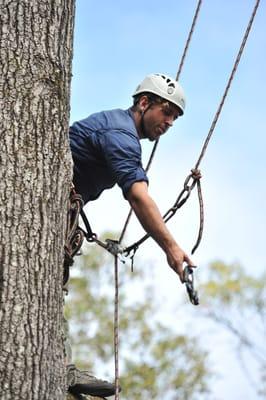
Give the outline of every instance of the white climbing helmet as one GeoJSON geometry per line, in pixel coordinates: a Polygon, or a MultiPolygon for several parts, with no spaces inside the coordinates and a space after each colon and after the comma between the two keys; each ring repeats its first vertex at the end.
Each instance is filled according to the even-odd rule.
{"type": "Polygon", "coordinates": [[[134,92],[133,97],[141,93],[145,92],[149,92],[157,95],[164,99],[165,99],[176,105],[180,110],[182,116],[185,108],[185,97],[184,92],[182,88],[178,82],[170,77],[164,74],[157,73],[153,74],[147,76],[138,86],[134,92]]]}

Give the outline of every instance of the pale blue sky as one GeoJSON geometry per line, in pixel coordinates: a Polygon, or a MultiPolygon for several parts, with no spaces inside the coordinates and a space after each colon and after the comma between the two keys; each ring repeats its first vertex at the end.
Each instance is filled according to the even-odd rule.
{"type": "MultiPolygon", "coordinates": [[[[266,116],[266,60],[265,53],[266,45],[266,0],[262,0],[234,81],[201,168],[203,176],[202,183],[205,202],[205,227],[202,245],[195,255],[195,262],[202,267],[216,258],[230,262],[238,260],[247,270],[258,274],[265,268],[266,188],[265,180],[266,116]]],[[[149,73],[160,71],[175,77],[197,2],[171,0],[166,2],[146,1],[101,1],[77,0],[71,107],[71,123],[101,109],[126,108],[131,105],[131,95],[138,83],[149,73]]],[[[180,79],[187,98],[187,108],[185,114],[161,141],[156,159],[150,173],[150,191],[163,213],[172,205],[183,184],[185,178],[195,163],[221,98],[255,1],[247,0],[204,0],[198,22],[180,79]]],[[[94,228],[99,232],[109,229],[120,229],[127,213],[127,205],[119,192],[119,188],[104,194],[100,200],[88,208],[94,228]]],[[[198,221],[197,207],[194,196],[169,226],[181,245],[189,252],[197,235],[198,221]]],[[[150,242],[143,247],[143,257],[153,254],[158,265],[158,274],[164,275],[166,290],[170,290],[173,283],[171,272],[165,272],[165,256],[150,242]]],[[[128,238],[130,242],[138,237],[139,229],[134,221],[129,230],[128,238]]],[[[226,400],[234,400],[236,394],[227,380],[226,400]]],[[[150,143],[145,143],[143,149],[145,160],[151,147],[150,143]]],[[[244,400],[250,400],[248,389],[244,389],[245,396],[240,396],[244,400]]]]}

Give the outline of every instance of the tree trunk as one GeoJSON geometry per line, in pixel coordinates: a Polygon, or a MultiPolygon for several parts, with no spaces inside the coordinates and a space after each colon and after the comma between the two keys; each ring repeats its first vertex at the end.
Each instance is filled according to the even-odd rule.
{"type": "Polygon", "coordinates": [[[65,398],[65,376],[62,325],[62,309],[63,305],[62,284],[63,247],[65,237],[67,204],[72,175],[71,157],[68,144],[69,98],[70,89],[74,9],[74,0],[0,0],[0,54],[1,62],[0,85],[0,198],[0,347],[0,400],[56,400],[65,398]]]}

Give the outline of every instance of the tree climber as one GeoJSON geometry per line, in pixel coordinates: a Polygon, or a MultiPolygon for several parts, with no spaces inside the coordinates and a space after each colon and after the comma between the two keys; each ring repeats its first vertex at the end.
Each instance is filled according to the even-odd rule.
{"type": "MultiPolygon", "coordinates": [[[[73,124],[70,128],[70,143],[74,165],[74,176],[73,181],[76,192],[81,195],[85,204],[90,201],[96,200],[104,190],[113,187],[116,183],[121,187],[124,197],[129,203],[146,232],[150,234],[166,254],[168,264],[179,276],[183,283],[183,263],[187,263],[190,267],[194,267],[193,262],[177,243],[167,228],[155,202],[148,193],[148,179],[142,165],[140,139],[147,139],[154,141],[164,134],[173,124],[176,119],[183,115],[185,107],[185,98],[183,90],[178,82],[163,74],[151,74],[144,79],[133,95],[133,106],[126,110],[117,109],[99,112],[73,124]]],[[[115,386],[92,377],[96,390],[98,383],[99,393],[103,384],[106,388],[105,396],[113,395],[115,391],[115,386]]],[[[79,393],[90,394],[89,384],[84,374],[84,379],[80,378],[79,393]]],[[[72,374],[75,368],[72,364],[72,374]]],[[[98,395],[97,389],[93,394],[98,395]]],[[[82,375],[81,370],[77,373],[82,375]]]]}

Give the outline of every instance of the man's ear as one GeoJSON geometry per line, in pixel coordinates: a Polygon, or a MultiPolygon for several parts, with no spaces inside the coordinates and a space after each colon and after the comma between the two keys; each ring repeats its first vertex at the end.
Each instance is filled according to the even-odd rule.
{"type": "Polygon", "coordinates": [[[141,112],[145,112],[145,111],[150,104],[148,97],[145,95],[144,95],[140,97],[139,102],[139,107],[141,111],[141,112]]]}

